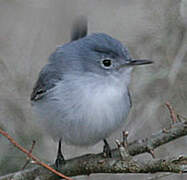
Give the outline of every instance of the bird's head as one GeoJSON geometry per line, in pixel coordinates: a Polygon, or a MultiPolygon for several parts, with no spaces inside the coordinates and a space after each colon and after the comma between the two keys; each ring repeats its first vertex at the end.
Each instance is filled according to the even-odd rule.
{"type": "MultiPolygon", "coordinates": [[[[108,75],[125,73],[130,71],[134,66],[148,64],[153,62],[149,60],[136,60],[132,59],[126,47],[119,41],[106,34],[102,33],[95,33],[90,35],[89,35],[82,38],[69,43],[65,45],[60,48],[59,52],[62,52],[63,57],[62,58],[66,59],[65,65],[68,69],[67,65],[73,71],[78,71],[84,73],[93,73],[104,76],[108,75]]],[[[58,49],[57,52],[58,55],[58,49]]]]}
{"type": "Polygon", "coordinates": [[[95,33],[87,36],[87,20],[84,16],[75,21],[72,29],[71,38],[71,42],[57,48],[50,58],[50,61],[57,61],[56,64],[63,68],[63,73],[68,71],[73,74],[74,73],[85,74],[87,73],[95,75],[99,75],[105,77],[113,75],[122,76],[129,75],[133,66],[140,65],[149,64],[153,62],[149,60],[136,60],[132,59],[125,45],[122,44],[119,40],[115,39],[108,35],[104,33],[95,33]]]}

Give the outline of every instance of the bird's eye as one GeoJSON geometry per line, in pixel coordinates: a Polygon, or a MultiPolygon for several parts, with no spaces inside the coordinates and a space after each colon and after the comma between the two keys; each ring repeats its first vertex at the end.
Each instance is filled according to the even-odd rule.
{"type": "Polygon", "coordinates": [[[112,60],[110,59],[105,59],[101,61],[101,65],[105,68],[110,68],[112,65],[112,60]]]}

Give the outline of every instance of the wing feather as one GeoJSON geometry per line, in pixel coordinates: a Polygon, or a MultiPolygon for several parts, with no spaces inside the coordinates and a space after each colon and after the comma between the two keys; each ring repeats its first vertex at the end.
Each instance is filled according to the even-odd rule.
{"type": "Polygon", "coordinates": [[[54,87],[58,81],[62,80],[62,71],[53,64],[47,64],[42,70],[39,75],[39,77],[35,85],[31,94],[30,100],[33,101],[37,101],[43,98],[48,90],[54,87]]]}

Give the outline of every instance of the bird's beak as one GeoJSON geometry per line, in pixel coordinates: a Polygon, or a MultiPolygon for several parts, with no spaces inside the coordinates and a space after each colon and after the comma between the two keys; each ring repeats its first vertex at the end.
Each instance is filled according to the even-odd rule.
{"type": "Polygon", "coordinates": [[[154,62],[150,60],[132,60],[130,61],[129,61],[124,64],[120,65],[120,69],[121,68],[129,66],[133,66],[140,65],[151,64],[154,62]]]}

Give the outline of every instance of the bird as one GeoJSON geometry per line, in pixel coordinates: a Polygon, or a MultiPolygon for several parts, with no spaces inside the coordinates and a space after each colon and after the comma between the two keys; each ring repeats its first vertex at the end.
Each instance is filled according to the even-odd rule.
{"type": "Polygon", "coordinates": [[[105,152],[107,157],[111,157],[111,149],[106,139],[115,131],[119,129],[124,124],[132,105],[129,87],[131,79],[132,68],[138,65],[151,64],[152,60],[144,59],[141,60],[132,58],[126,46],[116,39],[105,33],[96,33],[88,34],[87,18],[81,17],[74,22],[71,34],[71,40],[63,45],[58,46],[54,52],[49,57],[48,62],[41,70],[32,92],[30,99],[33,110],[41,117],[39,123],[54,140],[59,142],[56,163],[57,167],[65,160],[61,150],[61,140],[69,144],[77,146],[91,146],[103,140],[104,142],[103,152],[105,152]]]}

